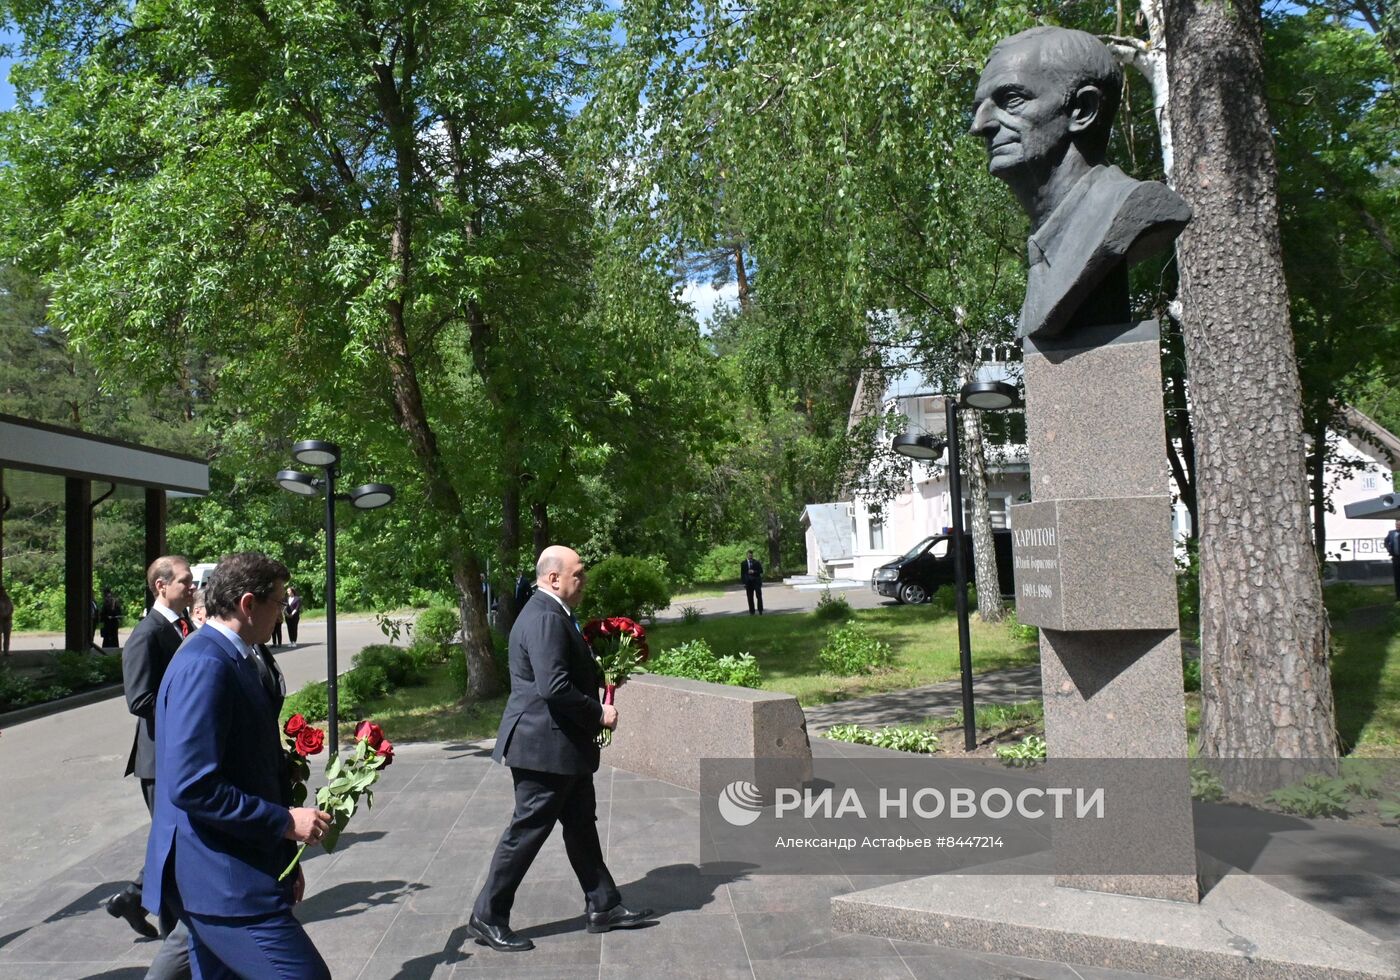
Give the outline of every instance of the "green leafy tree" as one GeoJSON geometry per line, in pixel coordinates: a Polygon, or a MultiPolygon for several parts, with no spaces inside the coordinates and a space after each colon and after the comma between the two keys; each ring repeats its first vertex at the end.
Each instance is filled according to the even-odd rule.
{"type": "Polygon", "coordinates": [[[582,91],[608,23],[589,2],[513,2],[487,10],[459,2],[292,5],[228,2],[129,7],[86,0],[63,6],[19,0],[2,7],[24,38],[16,79],[18,104],[0,129],[7,252],[52,288],[51,318],[111,374],[156,387],[161,366],[192,349],[218,352],[220,368],[192,376],[190,385],[207,395],[206,420],[250,474],[281,458],[290,439],[311,434],[338,440],[358,473],[390,478],[427,532],[423,560],[447,568],[462,609],[471,694],[483,697],[499,686],[479,580],[489,555],[520,560],[522,509],[547,533],[551,507],[567,511],[585,483],[628,447],[609,441],[658,364],[676,345],[677,318],[667,300],[600,315],[615,299],[598,291],[589,265],[596,224],[568,165],[570,104],[582,91]]]}

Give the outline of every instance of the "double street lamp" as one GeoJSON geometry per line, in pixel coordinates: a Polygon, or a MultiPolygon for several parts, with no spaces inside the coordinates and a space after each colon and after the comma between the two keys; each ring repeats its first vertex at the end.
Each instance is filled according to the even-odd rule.
{"type": "Polygon", "coordinates": [[[336,494],[335,484],[340,458],[340,449],[335,443],[318,440],[302,440],[292,446],[292,457],[302,465],[321,468],[322,476],[318,477],[292,469],[278,471],[274,479],[284,490],[302,496],[325,495],[325,597],[327,640],[327,716],[330,758],[338,755],[338,675],[335,613],[336,609],[335,548],[336,523],[335,502],[344,501],[361,510],[372,510],[388,505],[396,498],[393,486],[381,483],[364,484],[347,493],[336,494]]]}
{"type": "Polygon", "coordinates": [[[892,440],[892,448],[896,453],[918,461],[931,462],[941,457],[946,446],[949,455],[948,468],[952,518],[955,585],[955,603],[958,627],[961,686],[965,751],[972,751],[976,746],[969,617],[967,602],[967,549],[963,515],[960,467],[959,407],[990,411],[1006,410],[1020,403],[1015,386],[999,381],[972,381],[962,386],[958,399],[945,398],[946,441],[926,434],[903,433],[892,440]]]}

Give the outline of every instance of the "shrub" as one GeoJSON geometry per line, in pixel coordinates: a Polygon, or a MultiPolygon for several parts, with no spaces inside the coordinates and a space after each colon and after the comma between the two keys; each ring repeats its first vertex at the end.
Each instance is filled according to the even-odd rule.
{"type": "Polygon", "coordinates": [[[873,637],[860,622],[852,621],[835,628],[829,633],[827,644],[819,651],[818,662],[822,672],[839,676],[849,676],[873,672],[890,665],[892,658],[891,647],[873,637]]]}
{"type": "Polygon", "coordinates": [[[635,619],[649,616],[670,604],[670,592],[663,577],[647,560],[615,555],[600,562],[589,571],[581,618],[594,618],[604,616],[625,616],[635,619]]]}
{"type": "Polygon", "coordinates": [[[1185,692],[1194,692],[1201,690],[1201,664],[1199,658],[1193,658],[1183,655],[1183,683],[1185,692]]]}
{"type": "Polygon", "coordinates": [[[327,688],[324,681],[312,681],[284,700],[281,718],[283,722],[293,714],[301,714],[309,721],[317,721],[326,720],[328,713],[327,688]]]}
{"type": "Polygon", "coordinates": [[[1039,636],[1039,628],[1035,626],[1021,623],[1014,609],[1007,609],[1005,620],[1010,635],[1013,639],[1024,642],[1035,642],[1039,636]]]}
{"type": "Polygon", "coordinates": [[[340,691],[348,704],[360,705],[385,695],[391,690],[391,684],[384,668],[376,664],[370,664],[356,667],[342,675],[340,679],[340,691]]]}
{"type": "Polygon", "coordinates": [[[406,649],[389,645],[372,645],[364,648],[354,657],[353,665],[356,669],[364,667],[378,667],[385,673],[390,690],[402,686],[420,682],[419,673],[414,656],[406,649]]]}
{"type": "Polygon", "coordinates": [[[695,625],[699,623],[702,615],[700,609],[694,605],[686,605],[681,608],[682,622],[686,625],[695,625]]]}
{"type": "Polygon", "coordinates": [[[953,585],[946,584],[939,587],[931,597],[931,605],[937,611],[945,613],[953,613],[956,609],[956,591],[953,585]]]}
{"type": "Polygon", "coordinates": [[[417,640],[438,644],[447,644],[453,642],[462,629],[459,609],[444,605],[430,607],[419,614],[414,627],[414,635],[417,640]]]}
{"type": "Polygon", "coordinates": [[[1191,798],[1202,802],[1213,803],[1221,801],[1225,796],[1223,786],[1219,778],[1213,772],[1201,767],[1193,767],[1190,771],[1191,798]]]}
{"type": "Polygon", "coordinates": [[[454,649],[461,650],[456,644],[445,644],[430,642],[418,636],[408,647],[408,652],[420,670],[429,666],[447,662],[449,656],[454,649]]]}
{"type": "Polygon", "coordinates": [[[848,601],[844,595],[833,595],[829,588],[825,588],[822,593],[815,609],[815,614],[819,620],[837,621],[849,619],[853,615],[853,611],[848,601]]]}
{"type": "Polygon", "coordinates": [[[448,659],[448,677],[452,684],[452,691],[458,698],[465,697],[468,687],[469,677],[465,652],[457,648],[448,659]]]}
{"type": "Polygon", "coordinates": [[[691,580],[697,584],[736,583],[739,577],[739,568],[748,551],[753,550],[757,556],[764,553],[759,547],[749,543],[739,543],[715,546],[694,564],[691,570],[691,580]]]}
{"type": "Polygon", "coordinates": [[[651,673],[692,679],[733,686],[758,687],[761,680],[759,667],[753,655],[749,653],[716,657],[705,641],[697,639],[663,651],[652,656],[645,664],[645,670],[651,673]]]}
{"type": "Polygon", "coordinates": [[[0,710],[8,710],[21,707],[34,702],[30,699],[34,696],[35,688],[31,681],[27,678],[14,675],[6,665],[0,665],[0,710]]]}
{"type": "Polygon", "coordinates": [[[1046,743],[1043,737],[1032,734],[1025,737],[1018,745],[1000,746],[995,750],[997,758],[1009,766],[1027,768],[1036,766],[1047,757],[1046,743]]]}
{"type": "Polygon", "coordinates": [[[103,679],[103,671],[96,658],[84,653],[64,652],[56,655],[48,666],[46,676],[53,684],[73,690],[79,690],[101,683],[103,679]]]}
{"type": "Polygon", "coordinates": [[[827,730],[824,737],[859,744],[864,744],[899,751],[929,754],[937,751],[940,739],[936,733],[911,726],[893,726],[874,730],[851,724],[835,726],[827,730]]]}
{"type": "Polygon", "coordinates": [[[1282,811],[1307,818],[1345,816],[1350,812],[1351,795],[1342,779],[1332,779],[1319,775],[1312,775],[1289,787],[1270,793],[1265,799],[1282,811]]]}
{"type": "Polygon", "coordinates": [[[102,682],[107,683],[115,683],[123,681],[122,661],[120,653],[115,653],[95,657],[101,674],[102,682]]]}

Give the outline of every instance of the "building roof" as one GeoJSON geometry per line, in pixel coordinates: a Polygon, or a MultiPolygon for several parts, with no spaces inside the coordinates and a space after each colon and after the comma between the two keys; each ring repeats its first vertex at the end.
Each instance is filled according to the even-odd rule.
{"type": "Polygon", "coordinates": [[[1348,428],[1389,458],[1392,468],[1400,468],[1400,439],[1368,416],[1349,405],[1343,407],[1342,414],[1348,428]]]}
{"type": "Polygon", "coordinates": [[[209,466],[205,460],[8,415],[0,414],[0,469],[46,474],[196,495],[208,494],[209,489],[209,466]]]}

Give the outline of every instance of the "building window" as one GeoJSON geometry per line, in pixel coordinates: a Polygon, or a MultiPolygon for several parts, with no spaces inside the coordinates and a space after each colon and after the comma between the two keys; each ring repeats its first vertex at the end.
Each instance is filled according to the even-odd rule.
{"type": "MultiPolygon", "coordinates": [[[[993,529],[1004,529],[1009,527],[1009,511],[1011,503],[1010,495],[993,495],[988,498],[990,522],[993,529]]],[[[964,514],[964,528],[971,528],[971,498],[964,498],[963,502],[964,514]]]]}
{"type": "Polygon", "coordinates": [[[875,517],[871,517],[869,524],[869,548],[874,551],[883,550],[884,546],[883,535],[883,521],[879,518],[875,517]]]}

